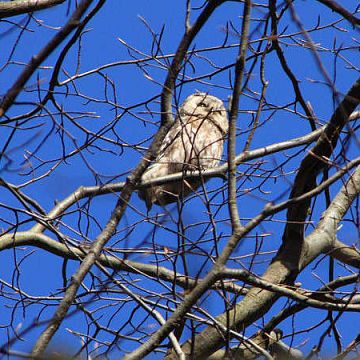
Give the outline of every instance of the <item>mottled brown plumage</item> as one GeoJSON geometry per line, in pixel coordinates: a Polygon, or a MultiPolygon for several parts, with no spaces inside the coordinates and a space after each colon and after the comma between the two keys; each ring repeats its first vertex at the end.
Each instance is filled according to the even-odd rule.
{"type": "MultiPolygon", "coordinates": [[[[224,138],[228,131],[228,120],[226,110],[221,100],[205,93],[195,93],[186,99],[180,109],[175,122],[166,136],[160,150],[159,154],[154,163],[150,165],[143,175],[141,180],[146,181],[156,178],[183,171],[200,170],[205,170],[217,166],[221,158],[223,151],[224,138]]],[[[164,205],[177,201],[195,190],[201,185],[201,178],[197,179],[191,179],[147,188],[139,191],[139,195],[146,203],[149,210],[153,204],[164,205]]]]}

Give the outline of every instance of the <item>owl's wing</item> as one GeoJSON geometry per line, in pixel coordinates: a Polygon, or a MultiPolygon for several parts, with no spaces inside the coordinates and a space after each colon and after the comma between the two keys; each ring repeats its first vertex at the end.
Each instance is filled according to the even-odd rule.
{"type": "MultiPolygon", "coordinates": [[[[180,141],[178,140],[181,138],[182,124],[177,120],[170,129],[165,137],[163,142],[160,148],[159,153],[157,157],[153,163],[147,168],[142,177],[142,180],[150,180],[158,177],[165,176],[173,172],[172,166],[171,162],[175,160],[173,159],[174,151],[177,152],[175,148],[179,148],[180,141]]],[[[157,199],[157,193],[161,187],[152,187],[144,189],[138,191],[139,197],[145,201],[148,211],[151,209],[152,205],[157,199]]],[[[183,153],[181,158],[184,158],[183,153]]],[[[178,159],[174,161],[179,161],[178,159]]]]}
{"type": "Polygon", "coordinates": [[[214,137],[217,138],[219,131],[213,128],[211,123],[204,121],[198,121],[190,116],[189,116],[186,123],[176,123],[169,133],[164,142],[161,154],[161,156],[156,160],[163,163],[168,161],[170,173],[202,167],[208,162],[209,146],[212,142],[214,137]]]}
{"type": "Polygon", "coordinates": [[[157,161],[161,160],[161,158],[170,156],[169,155],[173,150],[173,148],[179,140],[180,139],[183,126],[179,121],[176,121],[170,129],[164,139],[163,143],[160,148],[159,154],[156,160],[157,161]]]}

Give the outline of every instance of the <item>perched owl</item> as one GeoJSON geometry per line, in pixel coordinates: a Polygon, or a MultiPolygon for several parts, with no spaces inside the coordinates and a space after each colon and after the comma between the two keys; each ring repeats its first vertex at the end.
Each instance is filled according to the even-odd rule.
{"type": "MultiPolygon", "coordinates": [[[[146,181],[156,178],[183,171],[204,170],[215,167],[220,161],[223,151],[224,139],[228,131],[228,122],[227,113],[222,101],[216,97],[203,93],[195,93],[187,98],[179,110],[177,118],[165,138],[155,162],[149,166],[142,176],[142,180],[146,181]]],[[[145,201],[149,210],[154,203],[162,206],[174,202],[186,196],[198,188],[202,184],[200,176],[199,179],[190,179],[182,181],[150,187],[139,191],[139,197],[145,201]]]]}

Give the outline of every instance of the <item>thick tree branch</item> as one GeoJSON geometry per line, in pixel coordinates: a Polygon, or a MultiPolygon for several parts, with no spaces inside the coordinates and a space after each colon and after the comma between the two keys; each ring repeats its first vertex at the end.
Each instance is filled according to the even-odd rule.
{"type": "Polygon", "coordinates": [[[305,258],[314,259],[322,252],[327,252],[331,251],[339,244],[336,240],[336,236],[340,222],[343,218],[352,203],[360,194],[360,165],[344,185],[332,201],[330,205],[323,214],[321,220],[317,226],[317,230],[310,235],[306,237],[302,251],[303,253],[299,262],[300,269],[304,267],[304,260],[307,264],[309,262],[305,258]]]}
{"type": "MultiPolygon", "coordinates": [[[[306,304],[297,303],[297,304],[291,306],[284,309],[270,320],[264,327],[263,330],[265,332],[270,332],[278,326],[283,321],[298,312],[308,307],[306,304]]],[[[356,284],[359,280],[359,275],[357,274],[341,277],[334,280],[317,289],[317,292],[332,292],[340,287],[346,286],[352,284],[356,284]]]]}
{"type": "Polygon", "coordinates": [[[355,247],[356,246],[351,247],[343,243],[337,239],[336,239],[333,244],[331,248],[325,253],[343,263],[357,268],[360,269],[360,250],[355,247]]]}
{"type": "MultiPolygon", "coordinates": [[[[324,131],[313,148],[308,153],[303,160],[301,164],[293,185],[290,198],[296,198],[316,187],[316,179],[320,171],[328,166],[328,160],[336,146],[341,132],[343,128],[348,122],[350,116],[360,102],[360,77],[351,88],[337,108],[331,118],[324,131]]],[[[291,267],[298,268],[298,263],[301,257],[302,246],[304,235],[304,224],[307,217],[311,199],[309,198],[301,202],[297,203],[289,207],[287,214],[287,221],[283,237],[283,244],[279,251],[279,259],[283,259],[286,263],[291,264],[291,267]]]]}
{"type": "Polygon", "coordinates": [[[19,15],[27,13],[30,13],[48,8],[53,7],[60,4],[66,0],[16,0],[12,1],[0,1],[0,19],[19,15]]]}
{"type": "MultiPolygon", "coordinates": [[[[263,329],[252,336],[251,340],[266,350],[268,350],[275,341],[280,339],[277,336],[276,327],[280,325],[282,321],[299,312],[308,307],[307,305],[302,303],[298,303],[286,308],[275,316],[265,325],[263,329]]],[[[359,279],[359,275],[354,274],[349,276],[338,278],[316,290],[316,293],[324,294],[331,293],[335,290],[341,287],[356,283],[359,279]]],[[[231,349],[230,354],[240,354],[242,359],[255,359],[259,357],[260,353],[255,349],[246,344],[241,344],[237,349],[231,349]],[[236,350],[239,348],[240,352],[236,350]]],[[[220,356],[225,354],[223,350],[219,350],[209,359],[216,359],[223,358],[220,356]]],[[[295,349],[289,348],[288,351],[291,356],[291,360],[294,356],[296,357],[301,354],[295,349]]]]}
{"type": "MultiPolygon", "coordinates": [[[[252,339],[253,343],[265,350],[271,350],[271,354],[276,355],[270,359],[278,359],[276,358],[283,359],[300,360],[304,359],[302,352],[296,349],[292,348],[287,345],[281,340],[282,334],[278,331],[273,331],[268,334],[261,333],[256,337],[252,339]]],[[[234,348],[227,350],[219,350],[210,356],[209,355],[208,360],[231,360],[235,359],[250,360],[254,360],[261,357],[262,353],[258,349],[251,345],[251,343],[247,344],[242,344],[234,348]]]]}
{"type": "Polygon", "coordinates": [[[221,276],[228,279],[231,278],[243,281],[248,284],[252,285],[259,288],[267,290],[292,299],[302,304],[307,307],[312,307],[326,310],[343,311],[349,311],[360,312],[360,306],[356,305],[348,304],[347,301],[343,301],[321,293],[299,288],[292,289],[286,286],[274,284],[256,277],[247,271],[226,268],[222,271],[221,276]]]}
{"type": "Polygon", "coordinates": [[[359,26],[360,24],[360,19],[358,18],[357,18],[346,9],[344,8],[335,1],[329,0],[316,0],[331,9],[333,11],[339,14],[347,20],[353,25],[355,26],[359,26]]]}
{"type": "MultiPolygon", "coordinates": [[[[2,235],[0,239],[0,252],[5,250],[23,246],[33,246],[44,250],[50,253],[61,257],[65,259],[82,261],[84,259],[89,250],[89,246],[76,247],[61,243],[41,233],[30,231],[2,235]]],[[[159,279],[179,286],[187,290],[193,288],[201,280],[197,279],[193,279],[178,272],[173,271],[161,266],[154,265],[133,261],[128,259],[124,260],[112,255],[102,254],[98,257],[97,262],[103,266],[111,269],[115,271],[123,271],[151,277],[155,279],[159,279]]],[[[247,290],[243,286],[239,286],[230,281],[226,281],[221,284],[214,284],[213,289],[224,289],[227,291],[238,294],[246,294],[247,290]]]]}

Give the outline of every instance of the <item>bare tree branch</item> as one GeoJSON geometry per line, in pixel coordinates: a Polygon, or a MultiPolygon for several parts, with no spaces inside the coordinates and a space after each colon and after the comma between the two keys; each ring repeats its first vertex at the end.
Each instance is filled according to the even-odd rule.
{"type": "Polygon", "coordinates": [[[342,311],[344,310],[358,312],[360,311],[360,306],[348,304],[346,301],[342,301],[338,299],[307,290],[299,288],[295,288],[295,290],[283,285],[277,285],[258,278],[245,271],[234,269],[225,268],[219,276],[223,276],[227,278],[231,278],[240,280],[259,288],[267,290],[290,298],[300,303],[305,306],[328,310],[342,311]]]}
{"type": "Polygon", "coordinates": [[[355,16],[348,11],[335,1],[329,0],[316,0],[318,1],[329,8],[333,11],[339,14],[347,20],[353,25],[355,26],[359,26],[360,24],[360,19],[355,17],[355,16]]]}
{"type": "Polygon", "coordinates": [[[15,1],[0,1],[0,19],[19,15],[27,13],[30,13],[55,6],[61,4],[66,0],[13,0],[15,1]]]}
{"type": "Polygon", "coordinates": [[[337,239],[336,239],[331,249],[325,253],[343,263],[357,268],[360,269],[360,250],[355,247],[356,246],[351,247],[347,245],[346,245],[337,239]]]}
{"type": "MultiPolygon", "coordinates": [[[[13,104],[19,94],[23,89],[24,86],[37,69],[48,57],[65,39],[71,32],[79,26],[80,20],[91,4],[93,0],[82,0],[73,13],[69,20],[49,42],[45,46],[37,55],[33,56],[18,78],[2,99],[0,106],[0,119],[13,104]]],[[[6,120],[1,123],[6,124],[6,120]]]]}
{"type": "MultiPolygon", "coordinates": [[[[0,247],[0,251],[17,247],[26,246],[33,246],[47,251],[55,255],[68,259],[80,261],[84,259],[89,250],[89,246],[76,247],[60,243],[41,233],[31,231],[17,232],[13,234],[6,234],[1,236],[0,247]]],[[[190,278],[187,276],[160,266],[143,263],[121,258],[106,254],[101,254],[96,261],[103,266],[111,269],[115,271],[123,271],[143,275],[173,283],[187,290],[195,287],[199,280],[190,278]]],[[[239,286],[231,282],[223,282],[222,287],[218,284],[214,284],[213,289],[223,288],[230,292],[241,294],[246,294],[247,290],[243,286],[239,286]]]]}
{"type": "MultiPolygon", "coordinates": [[[[305,304],[298,303],[291,306],[281,311],[268,322],[264,327],[263,332],[270,332],[278,326],[284,320],[298,312],[299,312],[307,307],[305,304]]],[[[359,275],[357,274],[347,276],[338,278],[332,281],[317,289],[316,291],[320,293],[328,293],[337,289],[341,287],[356,283],[359,279],[359,275]]]]}

